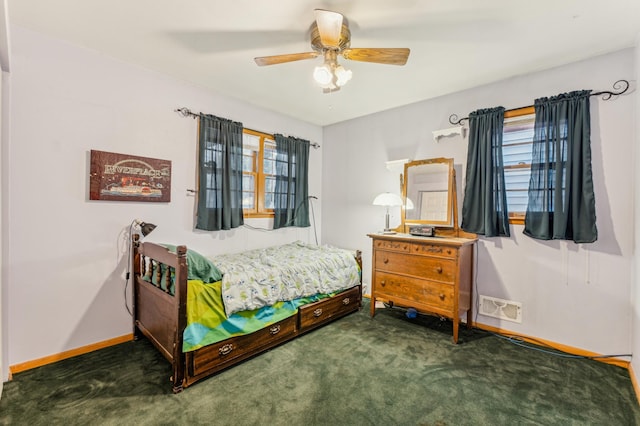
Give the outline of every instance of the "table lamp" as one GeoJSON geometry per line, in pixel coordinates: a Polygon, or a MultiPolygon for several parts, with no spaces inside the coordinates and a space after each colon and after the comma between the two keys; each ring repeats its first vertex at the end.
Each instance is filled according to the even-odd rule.
{"type": "Polygon", "coordinates": [[[396,233],[389,228],[389,208],[395,206],[401,206],[403,203],[402,198],[396,194],[385,192],[387,193],[382,193],[375,197],[373,204],[374,205],[386,206],[385,227],[383,233],[388,234],[392,234],[396,233]]]}

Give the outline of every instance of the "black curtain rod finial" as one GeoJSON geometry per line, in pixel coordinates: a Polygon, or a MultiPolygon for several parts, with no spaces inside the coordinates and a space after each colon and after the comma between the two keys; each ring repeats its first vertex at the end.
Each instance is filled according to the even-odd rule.
{"type": "Polygon", "coordinates": [[[178,108],[174,110],[174,111],[178,113],[183,117],[188,117],[190,116],[194,118],[195,119],[198,115],[191,112],[188,108],[184,107],[180,108],[178,108]]]}
{"type": "Polygon", "coordinates": [[[451,114],[449,118],[449,120],[450,124],[455,125],[463,125],[461,121],[468,120],[468,117],[459,118],[456,114],[451,114]]]}
{"type": "Polygon", "coordinates": [[[627,80],[622,79],[617,81],[613,84],[613,89],[616,91],[603,91],[590,94],[594,96],[602,95],[602,100],[608,100],[615,96],[621,95],[625,93],[629,90],[630,84],[627,80]]]}

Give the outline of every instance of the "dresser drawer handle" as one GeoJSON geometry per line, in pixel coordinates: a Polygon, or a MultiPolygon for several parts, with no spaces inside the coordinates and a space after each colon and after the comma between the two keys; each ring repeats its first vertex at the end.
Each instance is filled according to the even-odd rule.
{"type": "Polygon", "coordinates": [[[440,266],[436,267],[437,274],[438,273],[442,273],[443,271],[443,270],[442,266],[440,266]]]}
{"type": "Polygon", "coordinates": [[[342,303],[343,305],[347,305],[350,304],[350,299],[351,298],[347,297],[343,299],[342,303]]]}
{"type": "Polygon", "coordinates": [[[439,294],[439,296],[440,300],[444,301],[445,297],[445,294],[441,294],[443,293],[439,294]]]}
{"type": "Polygon", "coordinates": [[[320,317],[322,315],[323,311],[321,308],[318,308],[313,311],[314,318],[315,317],[320,317]]]}
{"type": "Polygon", "coordinates": [[[383,261],[384,264],[388,264],[389,260],[388,258],[385,258],[383,261]]]}
{"type": "Polygon", "coordinates": [[[386,281],[384,280],[383,279],[380,283],[380,284],[383,288],[386,284],[386,281]]]}
{"type": "Polygon", "coordinates": [[[234,348],[233,344],[226,344],[219,348],[219,353],[222,357],[223,356],[227,355],[232,352],[234,348]]]}
{"type": "Polygon", "coordinates": [[[279,325],[275,325],[271,327],[269,331],[271,335],[275,335],[279,333],[281,329],[281,326],[279,325]]]}

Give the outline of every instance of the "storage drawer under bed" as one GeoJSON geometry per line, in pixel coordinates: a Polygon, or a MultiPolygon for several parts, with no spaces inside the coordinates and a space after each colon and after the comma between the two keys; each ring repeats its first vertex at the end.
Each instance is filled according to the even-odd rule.
{"type": "Polygon", "coordinates": [[[253,333],[228,339],[205,347],[197,350],[187,359],[191,358],[192,362],[190,366],[193,375],[197,375],[211,371],[212,369],[217,370],[224,368],[224,365],[230,361],[240,358],[247,358],[256,353],[261,352],[264,348],[274,346],[280,342],[289,338],[296,333],[297,314],[253,333]]]}
{"type": "Polygon", "coordinates": [[[359,309],[361,293],[359,285],[350,289],[338,294],[333,297],[326,299],[300,307],[299,311],[300,325],[300,331],[305,332],[329,321],[333,318],[341,316],[359,309]]]}

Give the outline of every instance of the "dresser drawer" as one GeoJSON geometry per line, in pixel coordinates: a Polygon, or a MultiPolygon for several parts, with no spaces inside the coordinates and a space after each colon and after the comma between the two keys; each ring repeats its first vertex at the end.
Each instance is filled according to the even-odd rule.
{"type": "Polygon", "coordinates": [[[407,242],[398,241],[378,240],[374,240],[374,248],[377,249],[395,251],[400,252],[407,253],[411,252],[411,244],[407,242]]]}
{"type": "Polygon", "coordinates": [[[443,309],[452,309],[454,305],[454,297],[455,293],[453,285],[429,281],[387,273],[377,272],[375,282],[375,296],[383,299],[387,298],[398,298],[402,299],[411,305],[411,303],[428,305],[443,309]]]}
{"type": "Polygon", "coordinates": [[[277,342],[283,340],[292,335],[296,332],[297,315],[294,315],[279,322],[250,334],[231,338],[224,341],[213,344],[210,350],[194,352],[192,369],[194,375],[206,372],[211,368],[225,363],[240,357],[245,357],[249,355],[257,349],[277,342]]]}
{"type": "Polygon", "coordinates": [[[411,245],[410,252],[419,255],[424,255],[442,257],[453,259],[457,258],[458,252],[457,248],[452,247],[439,244],[421,243],[419,244],[415,243],[411,245]]]}
{"type": "Polygon", "coordinates": [[[455,261],[443,258],[414,256],[391,252],[377,251],[375,258],[375,269],[381,271],[393,272],[415,276],[426,279],[454,283],[456,275],[456,265],[455,261]]]}
{"type": "Polygon", "coordinates": [[[330,298],[321,300],[317,302],[302,306],[299,310],[300,322],[300,330],[304,332],[328,321],[332,318],[337,316],[341,316],[360,308],[360,302],[361,292],[359,286],[343,292],[330,298]]]}

